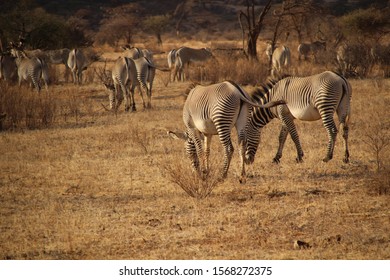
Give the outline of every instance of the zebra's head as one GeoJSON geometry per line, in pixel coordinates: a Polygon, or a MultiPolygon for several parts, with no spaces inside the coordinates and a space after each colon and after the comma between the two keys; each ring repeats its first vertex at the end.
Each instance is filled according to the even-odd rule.
{"type": "Polygon", "coordinates": [[[260,142],[261,136],[261,127],[254,125],[253,122],[249,122],[246,131],[246,141],[245,155],[244,160],[246,164],[252,164],[254,161],[255,156],[260,142]]]}

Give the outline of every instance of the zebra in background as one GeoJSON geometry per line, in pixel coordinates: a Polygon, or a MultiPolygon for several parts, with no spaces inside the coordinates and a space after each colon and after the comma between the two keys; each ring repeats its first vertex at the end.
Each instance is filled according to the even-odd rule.
{"type": "Polygon", "coordinates": [[[212,53],[211,53],[210,49],[206,48],[197,49],[186,47],[182,47],[176,51],[175,56],[176,54],[175,61],[175,65],[173,73],[173,78],[178,80],[185,81],[183,80],[190,78],[187,76],[186,78],[184,72],[185,68],[189,66],[190,62],[204,62],[208,60],[213,57],[212,53]]]}
{"type": "Polygon", "coordinates": [[[240,182],[245,183],[246,179],[245,164],[250,162],[244,159],[245,150],[248,143],[254,142],[258,135],[247,133],[248,120],[253,106],[265,109],[285,103],[284,101],[272,101],[265,105],[260,104],[253,102],[248,94],[238,85],[231,81],[226,81],[221,83],[204,86],[199,85],[189,91],[183,110],[183,120],[187,131],[183,134],[169,131],[170,135],[175,138],[181,138],[186,140],[185,144],[187,155],[191,160],[193,168],[203,176],[209,171],[209,164],[208,160],[210,152],[211,137],[217,134],[224,149],[224,162],[223,166],[222,177],[226,177],[234,150],[231,139],[231,131],[234,126],[236,128],[238,137],[241,172],[240,182]]]}
{"type": "MultiPolygon", "coordinates": [[[[171,74],[172,74],[175,67],[176,57],[176,53],[180,48],[178,49],[173,49],[168,52],[167,58],[168,66],[171,71],[171,74]]],[[[171,75],[170,80],[173,81],[175,81],[175,79],[179,80],[179,77],[175,77],[171,75]]]]}
{"type": "MultiPolygon", "coordinates": [[[[345,152],[343,162],[349,163],[348,136],[349,127],[348,123],[351,111],[350,107],[352,92],[349,82],[343,77],[331,71],[327,71],[316,75],[305,77],[289,77],[279,80],[281,81],[270,80],[266,87],[257,87],[250,93],[253,99],[260,103],[265,103],[277,100],[285,100],[287,105],[283,105],[270,109],[256,108],[254,109],[248,130],[248,134],[260,135],[261,129],[274,118],[278,118],[282,121],[282,126],[279,137],[279,148],[273,160],[275,163],[279,163],[281,158],[284,144],[289,133],[297,149],[297,162],[301,162],[304,155],[296,128],[294,123],[294,119],[306,121],[315,121],[321,119],[328,135],[328,141],[327,152],[323,161],[327,162],[332,159],[337,133],[338,131],[333,117],[335,112],[337,113],[341,129],[343,133],[345,152]]],[[[250,162],[254,157],[261,137],[253,138],[249,139],[245,156],[250,162]]]]}
{"type": "Polygon", "coordinates": [[[154,63],[147,58],[143,57],[137,59],[133,59],[126,57],[119,57],[116,61],[112,69],[112,79],[114,82],[114,87],[108,86],[104,83],[107,88],[111,90],[109,97],[110,103],[110,109],[117,109],[120,105],[123,99],[125,99],[125,111],[128,111],[131,107],[131,111],[136,111],[136,106],[134,96],[134,92],[136,87],[138,88],[143,104],[144,109],[151,108],[151,102],[153,83],[156,69],[162,71],[169,71],[169,70],[157,67],[154,63]],[[143,93],[143,89],[146,92],[147,100],[145,104],[143,93]],[[121,97],[120,91],[123,93],[121,97]]]}
{"type": "Polygon", "coordinates": [[[68,56],[67,63],[67,65],[70,69],[72,73],[73,79],[73,83],[76,84],[81,84],[82,80],[82,73],[86,68],[87,70],[87,62],[86,58],[84,54],[81,50],[76,48],[71,50],[68,56]]]}
{"type": "Polygon", "coordinates": [[[316,41],[312,43],[302,43],[298,45],[298,58],[300,61],[302,56],[305,59],[303,60],[307,60],[310,55],[313,57],[313,61],[316,62],[317,60],[317,54],[321,51],[325,51],[326,49],[326,42],[324,41],[316,41]]]}
{"type": "Polygon", "coordinates": [[[153,60],[153,55],[151,51],[147,49],[141,49],[137,47],[136,47],[124,46],[126,47],[122,47],[123,51],[123,55],[124,57],[128,57],[134,59],[145,57],[151,61],[153,60]]]}
{"type": "Polygon", "coordinates": [[[271,75],[274,76],[283,74],[287,73],[291,64],[291,56],[290,49],[286,46],[283,45],[278,47],[273,51],[272,58],[272,66],[271,75]]]}
{"type": "Polygon", "coordinates": [[[48,89],[48,84],[49,80],[48,69],[47,65],[43,59],[35,57],[29,58],[23,51],[19,49],[14,45],[12,45],[11,53],[15,60],[17,67],[19,85],[20,87],[23,80],[31,80],[35,87],[38,92],[40,92],[41,88],[39,81],[42,78],[45,84],[46,90],[48,89]]]}

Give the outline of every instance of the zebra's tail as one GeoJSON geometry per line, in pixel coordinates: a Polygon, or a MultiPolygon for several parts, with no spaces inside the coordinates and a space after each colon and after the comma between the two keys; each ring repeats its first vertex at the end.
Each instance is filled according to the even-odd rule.
{"type": "Polygon", "coordinates": [[[41,77],[44,81],[46,88],[47,88],[49,81],[49,69],[47,63],[46,64],[45,60],[38,58],[38,60],[41,66],[41,77]]]}

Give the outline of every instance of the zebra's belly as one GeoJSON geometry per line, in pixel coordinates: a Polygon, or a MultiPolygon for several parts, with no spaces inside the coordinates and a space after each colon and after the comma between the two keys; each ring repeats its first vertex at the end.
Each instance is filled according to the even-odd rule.
{"type": "Polygon", "coordinates": [[[303,108],[289,108],[290,111],[294,118],[305,121],[314,121],[320,119],[321,117],[318,110],[313,106],[307,106],[303,108]]]}
{"type": "Polygon", "coordinates": [[[204,134],[209,134],[214,135],[218,134],[218,133],[215,126],[213,121],[211,120],[198,120],[194,122],[195,126],[198,130],[204,134]]]}

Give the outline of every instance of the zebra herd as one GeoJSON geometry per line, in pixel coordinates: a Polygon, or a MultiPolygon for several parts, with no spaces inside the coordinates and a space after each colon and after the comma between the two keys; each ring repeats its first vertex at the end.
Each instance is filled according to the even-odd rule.
{"type": "MultiPolygon", "coordinates": [[[[306,77],[293,77],[280,75],[288,70],[290,63],[290,49],[284,45],[274,49],[267,47],[266,53],[272,61],[272,74],[265,84],[246,90],[231,80],[206,86],[198,85],[190,89],[183,108],[183,119],[186,129],[184,133],[168,132],[173,137],[185,139],[185,149],[193,167],[203,178],[208,172],[211,137],[217,134],[224,150],[224,159],[222,173],[223,178],[227,176],[234,148],[231,139],[231,131],[234,126],[237,130],[241,173],[240,182],[246,182],[245,164],[253,163],[260,141],[261,129],[274,118],[278,118],[282,123],[279,135],[279,146],[273,161],[278,164],[282,156],[283,148],[288,135],[292,138],[297,150],[297,162],[301,162],[304,155],[294,120],[313,121],[321,119],[328,135],[328,143],[324,163],[332,159],[338,130],[333,115],[337,114],[344,141],[344,163],[349,162],[348,138],[350,107],[352,91],[350,84],[342,75],[329,71],[306,77]]],[[[113,85],[106,85],[109,90],[110,109],[117,109],[124,99],[125,111],[136,110],[134,91],[137,86],[146,109],[151,107],[152,88],[156,70],[171,71],[173,81],[182,81],[187,78],[184,70],[193,61],[206,61],[213,58],[211,51],[205,48],[197,49],[186,47],[171,50],[167,57],[169,69],[161,69],[154,64],[152,54],[149,50],[130,47],[125,47],[122,55],[117,58],[110,72],[113,85]],[[146,91],[147,102],[143,97],[141,88],[146,91]]],[[[30,78],[39,92],[40,88],[38,80],[42,77],[47,87],[47,66],[44,60],[37,57],[29,58],[24,51],[14,47],[11,52],[15,59],[19,80],[30,78]]],[[[75,83],[81,83],[81,73],[88,65],[86,58],[79,49],[50,54],[53,61],[55,56],[58,63],[66,63],[72,72],[75,83]]],[[[321,47],[318,43],[309,45],[300,45],[298,49],[304,57],[315,54],[321,47]]],[[[8,78],[10,74],[6,70],[5,63],[11,63],[1,56],[1,73],[3,78],[8,78]]]]}
{"type": "Polygon", "coordinates": [[[0,79],[4,79],[6,81],[10,81],[17,78],[19,87],[23,81],[31,81],[37,91],[40,92],[41,88],[40,79],[44,82],[46,89],[48,88],[49,76],[48,64],[62,64],[71,70],[74,84],[80,84],[82,80],[82,73],[93,61],[88,60],[82,50],[78,49],[73,49],[71,50],[66,48],[62,49],[44,51],[40,50],[26,51],[21,43],[15,44],[11,42],[8,52],[2,53],[0,55],[0,79]]]}

